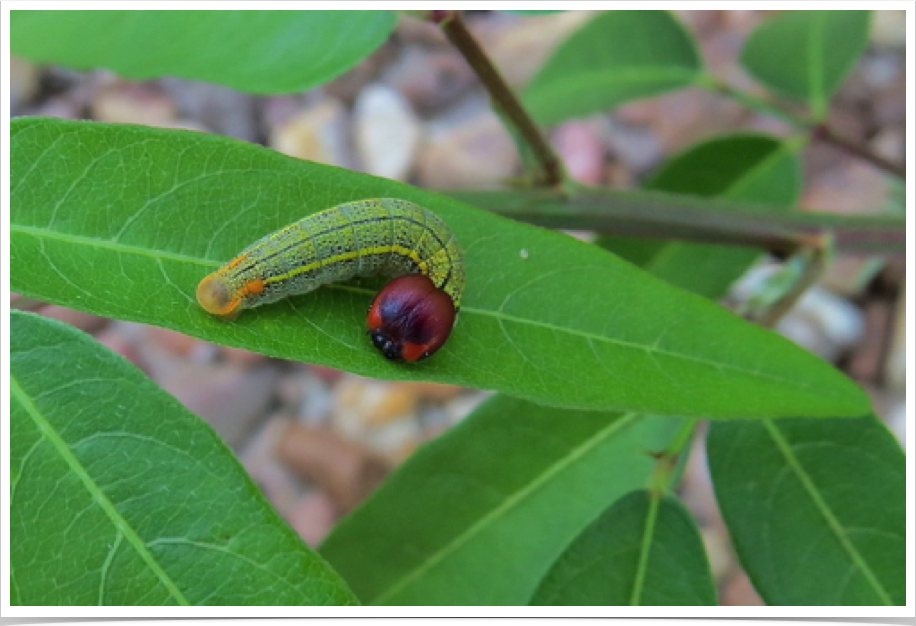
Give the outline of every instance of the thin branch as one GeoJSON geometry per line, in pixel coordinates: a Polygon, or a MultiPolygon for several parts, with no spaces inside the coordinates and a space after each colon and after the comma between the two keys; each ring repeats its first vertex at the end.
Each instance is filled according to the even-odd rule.
{"type": "Polygon", "coordinates": [[[563,182],[563,170],[561,161],[539,129],[467,27],[459,11],[433,11],[433,19],[439,22],[446,36],[464,57],[475,72],[488,92],[494,103],[505,115],[507,119],[517,130],[519,134],[532,150],[539,163],[541,170],[539,181],[545,186],[553,187],[558,186],[563,182]]]}
{"type": "Polygon", "coordinates": [[[676,239],[762,248],[782,257],[796,253],[801,246],[811,245],[812,237],[831,236],[837,252],[888,256],[905,254],[906,248],[905,217],[843,215],[802,211],[793,208],[736,202],[713,198],[702,198],[652,191],[620,191],[588,187],[573,189],[569,197],[546,190],[527,190],[521,189],[486,191],[454,190],[443,193],[467,203],[513,219],[551,228],[594,231],[608,234],[676,239]]]}
{"type": "Polygon", "coordinates": [[[800,250],[797,256],[804,264],[804,268],[801,274],[794,283],[774,304],[755,321],[765,327],[773,328],[795,305],[802,296],[819,280],[826,268],[831,245],[829,236],[819,236],[812,239],[810,244],[800,250]]]}
{"type": "Polygon", "coordinates": [[[697,81],[697,85],[725,96],[730,97],[750,108],[778,117],[795,128],[810,133],[813,139],[823,141],[843,150],[852,155],[871,164],[877,168],[905,180],[906,174],[904,164],[894,162],[874,153],[861,144],[854,143],[838,134],[836,130],[825,123],[820,123],[797,115],[769,101],[733,87],[715,76],[702,74],[697,81]]]}
{"type": "Polygon", "coordinates": [[[906,176],[905,165],[893,162],[872,152],[861,145],[842,137],[833,129],[825,124],[816,127],[813,131],[813,137],[830,144],[840,149],[904,180],[906,176]]]}

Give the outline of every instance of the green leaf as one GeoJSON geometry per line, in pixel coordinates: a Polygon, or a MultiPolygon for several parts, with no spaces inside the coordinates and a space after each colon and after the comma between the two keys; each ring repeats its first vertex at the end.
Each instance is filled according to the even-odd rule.
{"type": "Polygon", "coordinates": [[[72,327],[28,313],[12,311],[10,322],[10,389],[11,393],[10,466],[11,604],[22,605],[352,604],[356,600],[341,579],[282,521],[212,429],[125,361],[72,327]]]}
{"type": "Polygon", "coordinates": [[[748,323],[715,304],[665,284],[600,249],[563,234],[519,224],[397,182],[297,160],[251,144],[208,134],[121,125],[20,118],[11,123],[11,286],[19,293],[102,315],[163,326],[216,342],[388,379],[425,379],[495,390],[557,406],[716,417],[819,416],[862,415],[870,411],[867,395],[832,367],[778,335],[748,323]],[[209,316],[195,303],[194,292],[200,279],[261,236],[317,210],[346,201],[370,197],[400,197],[428,207],[448,223],[465,250],[468,285],[457,326],[443,350],[415,367],[386,361],[372,347],[365,333],[365,310],[376,290],[363,283],[335,286],[249,312],[233,323],[209,316]]]}
{"type": "Polygon", "coordinates": [[[612,606],[617,605],[670,606],[717,605],[717,594],[702,540],[695,521],[679,500],[671,496],[655,497],[646,490],[631,493],[619,500],[578,536],[554,564],[539,586],[531,604],[572,606],[595,605],[612,606]]]}
{"type": "MultiPolygon", "coordinates": [[[[644,185],[647,189],[677,193],[788,206],[797,200],[802,187],[801,164],[797,154],[799,145],[762,134],[738,133],[719,136],[693,146],[665,163],[644,185]]],[[[745,272],[760,255],[759,251],[745,247],[684,242],[665,242],[658,239],[608,236],[599,239],[598,243],[670,283],[713,299],[724,296],[731,284],[745,272]]]]}
{"type": "Polygon", "coordinates": [[[836,92],[866,47],[870,23],[870,12],[843,10],[789,10],[770,18],[751,34],[741,53],[741,62],[748,71],[772,89],[785,95],[807,101],[817,119],[822,118],[826,112],[830,97],[836,92]]]}
{"type": "Polygon", "coordinates": [[[416,452],[357,510],[338,524],[319,551],[340,572],[365,604],[467,604],[482,605],[527,603],[544,573],[572,539],[616,498],[645,484],[655,463],[649,452],[662,448],[678,426],[678,420],[552,409],[498,395],[482,405],[463,422],[416,452]]]}
{"type": "Polygon", "coordinates": [[[624,102],[656,95],[693,84],[703,66],[693,38],[669,12],[642,10],[638,11],[603,11],[566,40],[548,60],[526,87],[522,97],[530,113],[539,123],[552,124],[568,118],[577,117],[608,109],[624,102]]]}
{"type": "Polygon", "coordinates": [[[393,29],[397,18],[389,11],[13,11],[9,42],[14,53],[33,60],[82,69],[101,67],[109,68],[130,79],[141,80],[167,75],[214,82],[252,93],[288,93],[301,91],[330,80],[352,67],[383,43],[393,29]]]}
{"type": "Polygon", "coordinates": [[[708,435],[707,452],[716,495],[740,560],[761,596],[770,605],[904,605],[906,601],[906,489],[904,453],[892,435],[874,416],[857,419],[781,419],[739,424],[713,422],[708,435]]]}

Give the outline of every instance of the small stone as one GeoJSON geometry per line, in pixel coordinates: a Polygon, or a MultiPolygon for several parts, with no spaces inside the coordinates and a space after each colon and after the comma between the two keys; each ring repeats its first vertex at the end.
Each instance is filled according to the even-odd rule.
{"type": "Polygon", "coordinates": [[[884,343],[888,330],[893,322],[893,310],[888,300],[872,299],[864,303],[862,312],[863,322],[862,340],[858,342],[856,348],[849,361],[847,368],[851,376],[857,381],[875,383],[881,379],[885,364],[882,360],[886,357],[884,343]]]}
{"type": "Polygon", "coordinates": [[[842,213],[859,214],[870,211],[877,213],[887,198],[888,184],[885,175],[866,164],[853,161],[849,161],[822,173],[810,181],[801,202],[802,207],[814,210],[828,210],[832,213],[842,213]]]}
{"type": "Polygon", "coordinates": [[[277,373],[273,367],[245,368],[228,364],[208,365],[175,358],[160,382],[161,386],[189,409],[212,425],[229,446],[236,447],[242,443],[257,423],[265,417],[265,411],[272,397],[277,373]]]}
{"type": "Polygon", "coordinates": [[[383,424],[367,430],[361,439],[376,453],[380,455],[392,466],[396,466],[405,460],[424,441],[423,430],[419,423],[416,419],[404,419],[383,424]]]}
{"type": "Polygon", "coordinates": [[[906,355],[907,351],[906,340],[906,307],[905,288],[901,288],[894,313],[894,327],[889,351],[885,368],[886,382],[889,389],[897,391],[906,391],[906,355]]]}
{"type": "Polygon", "coordinates": [[[276,450],[279,459],[326,493],[331,498],[340,514],[349,511],[380,484],[388,472],[387,464],[361,444],[351,441],[328,429],[311,427],[291,422],[277,440],[276,450]]]}
{"type": "Polygon", "coordinates": [[[907,415],[906,404],[904,400],[900,400],[891,408],[887,412],[886,422],[889,428],[894,434],[902,446],[906,447],[906,431],[907,415]]]}
{"type": "Polygon", "coordinates": [[[290,516],[299,503],[305,490],[298,478],[277,458],[276,449],[279,440],[293,420],[283,414],[275,414],[268,419],[244,444],[239,453],[239,459],[252,479],[256,482],[265,496],[283,517],[290,516]]]}
{"type": "Polygon", "coordinates": [[[16,56],[10,56],[10,105],[11,111],[14,115],[20,106],[24,105],[33,98],[38,91],[39,85],[39,67],[29,61],[16,56]]]}
{"type": "Polygon", "coordinates": [[[701,535],[709,561],[711,570],[714,580],[719,581],[723,580],[727,575],[733,569],[734,561],[731,551],[729,538],[723,528],[719,527],[709,527],[701,529],[701,535]]]}
{"type": "Polygon", "coordinates": [[[302,368],[283,377],[278,385],[278,392],[283,403],[287,410],[298,417],[299,421],[306,424],[318,424],[323,423],[330,419],[334,404],[334,398],[331,394],[330,387],[326,381],[314,375],[310,369],[302,368]]]}
{"type": "Polygon", "coordinates": [[[290,525],[295,529],[303,540],[313,548],[317,548],[333,527],[338,517],[336,508],[330,497],[322,492],[315,490],[304,495],[295,506],[285,516],[290,525]]]}
{"type": "Polygon", "coordinates": [[[658,97],[658,115],[651,125],[651,129],[666,154],[677,152],[694,143],[707,138],[718,131],[731,131],[735,126],[742,125],[749,113],[747,109],[732,99],[721,97],[694,87],[671,92],[658,97]]]}
{"type": "Polygon", "coordinates": [[[347,148],[347,114],[341,102],[335,99],[327,98],[308,109],[298,113],[286,122],[273,128],[270,133],[269,145],[278,151],[301,159],[343,167],[351,167],[352,163],[347,148]]]}
{"type": "Polygon", "coordinates": [[[845,300],[830,293],[821,287],[815,286],[806,291],[796,305],[815,320],[819,328],[825,335],[827,339],[841,349],[848,347],[857,342],[863,334],[863,323],[861,311],[854,305],[845,300]]]}
{"type": "Polygon", "coordinates": [[[397,62],[387,68],[382,76],[383,81],[391,86],[405,97],[418,112],[431,112],[455,101],[476,83],[475,75],[465,60],[455,50],[429,51],[416,46],[407,46],[403,50],[397,62]]]}
{"type": "Polygon", "coordinates": [[[110,321],[106,318],[102,317],[86,312],[57,305],[50,304],[40,308],[39,312],[42,316],[58,320],[64,322],[91,334],[100,330],[106,326],[110,321]]]}
{"type": "Polygon", "coordinates": [[[177,120],[177,110],[172,100],[149,83],[120,82],[120,81],[101,89],[91,104],[91,112],[94,119],[105,122],[137,124],[160,127],[169,127],[177,120]]]}
{"type": "Polygon", "coordinates": [[[515,173],[520,165],[513,141],[495,114],[490,111],[484,111],[463,123],[453,126],[430,125],[430,136],[420,149],[417,160],[417,174],[423,186],[442,189],[472,188],[499,182],[515,173]]]}
{"type": "Polygon", "coordinates": [[[391,383],[394,387],[405,391],[414,396],[419,400],[428,401],[437,403],[447,401],[461,393],[465,388],[460,386],[441,383],[422,381],[403,381],[391,383]]]}
{"type": "Polygon", "coordinates": [[[355,137],[364,172],[397,180],[405,180],[414,160],[421,133],[419,123],[407,100],[396,91],[384,84],[375,84],[368,87],[358,96],[354,106],[355,137]]]}
{"type": "Polygon", "coordinates": [[[880,128],[894,127],[906,127],[907,89],[906,81],[899,80],[877,93],[872,93],[873,123],[880,128]]]}
{"type": "Polygon", "coordinates": [[[255,96],[218,84],[169,76],[157,79],[156,83],[175,104],[183,119],[190,119],[215,133],[229,136],[251,142],[259,142],[261,134],[258,119],[258,108],[255,96]]]}
{"type": "Polygon", "coordinates": [[[492,394],[488,392],[477,391],[473,393],[459,395],[453,398],[446,403],[443,408],[453,423],[457,423],[463,420],[469,415],[487,398],[492,394]]]}
{"type": "Polygon", "coordinates": [[[605,152],[600,136],[600,132],[596,125],[586,120],[573,120],[562,123],[553,133],[553,142],[559,155],[566,167],[567,173],[574,179],[582,184],[597,185],[602,182],[604,170],[604,158],[605,152]]]}
{"type": "Polygon", "coordinates": [[[906,142],[905,137],[902,129],[894,128],[888,128],[881,131],[871,140],[870,144],[875,154],[891,161],[901,163],[905,162],[906,142]]]}
{"type": "Polygon", "coordinates": [[[823,337],[812,324],[795,316],[788,315],[778,322],[776,329],[780,334],[797,344],[825,357],[836,355],[827,345],[823,337]]]}
{"type": "Polygon", "coordinates": [[[228,362],[244,366],[253,366],[268,361],[269,357],[259,353],[240,348],[225,346],[221,346],[220,351],[223,356],[228,362]]]}
{"type": "Polygon", "coordinates": [[[201,340],[170,329],[154,326],[145,326],[143,331],[145,336],[145,340],[163,349],[172,355],[185,357],[195,352],[201,340]]]}
{"type": "Polygon", "coordinates": [[[663,147],[656,133],[648,128],[636,126],[626,126],[608,118],[605,128],[609,152],[617,159],[628,167],[637,172],[646,171],[661,161],[664,155],[663,147]]]}
{"type": "Polygon", "coordinates": [[[851,298],[857,296],[875,276],[884,264],[883,260],[875,258],[856,256],[841,256],[832,260],[820,278],[820,284],[830,291],[842,297],[851,298]]]}
{"type": "Polygon", "coordinates": [[[746,573],[742,571],[737,571],[725,585],[722,592],[720,600],[721,605],[726,606],[765,606],[763,600],[758,595],[746,573]]]}
{"type": "Polygon", "coordinates": [[[328,384],[335,384],[344,376],[345,372],[334,368],[314,364],[310,364],[307,366],[310,373],[316,376],[328,384]]]}
{"type": "Polygon", "coordinates": [[[54,117],[62,119],[77,119],[84,117],[83,108],[75,99],[65,96],[53,97],[44,102],[33,111],[35,115],[46,117],[54,117]]]}
{"type": "MultiPolygon", "coordinates": [[[[856,343],[862,335],[863,329],[862,314],[858,307],[816,285],[806,291],[793,307],[777,324],[775,329],[783,335],[828,360],[833,360],[856,343]]],[[[780,269],[778,265],[769,263],[755,267],[732,287],[731,296],[738,302],[745,304],[768,288],[767,281],[780,269]]]]}
{"type": "Polygon", "coordinates": [[[134,343],[129,339],[116,327],[109,326],[99,331],[95,338],[110,350],[124,357],[146,373],[149,374],[144,365],[140,353],[134,343]]]}
{"type": "Polygon", "coordinates": [[[397,386],[384,382],[371,380],[353,376],[342,381],[335,390],[336,404],[338,408],[338,421],[344,433],[358,438],[366,428],[385,424],[410,417],[417,408],[417,396],[411,389],[397,386]]]}
{"type": "Polygon", "coordinates": [[[906,22],[907,18],[906,11],[900,10],[876,10],[872,21],[871,38],[872,42],[879,46],[904,49],[906,45],[906,22]]]}

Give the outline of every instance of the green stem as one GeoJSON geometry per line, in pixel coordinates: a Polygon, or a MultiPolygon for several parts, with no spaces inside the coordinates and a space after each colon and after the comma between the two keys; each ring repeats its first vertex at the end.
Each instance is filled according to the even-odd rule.
{"type": "Polygon", "coordinates": [[[504,113],[505,119],[514,126],[518,135],[530,148],[537,160],[541,171],[535,179],[545,187],[559,187],[564,179],[562,163],[548,142],[498,70],[483,50],[466,25],[460,11],[433,11],[433,19],[439,22],[446,36],[464,57],[475,72],[496,106],[504,113]]]}
{"type": "Polygon", "coordinates": [[[649,489],[651,493],[660,497],[670,490],[679,477],[679,460],[683,451],[688,447],[692,440],[700,420],[689,418],[684,418],[679,430],[663,451],[655,455],[657,459],[655,466],[649,480],[649,489]]]}
{"type": "Polygon", "coordinates": [[[816,127],[813,132],[813,137],[830,144],[852,155],[865,161],[878,168],[896,176],[902,180],[906,179],[905,166],[891,161],[868,150],[864,147],[841,136],[833,129],[825,124],[816,127]]]}
{"type": "Polygon", "coordinates": [[[829,237],[814,238],[810,245],[799,251],[798,256],[803,263],[803,271],[800,277],[792,284],[791,288],[770,307],[760,318],[757,322],[763,326],[771,328],[775,326],[783,316],[789,312],[805,292],[818,281],[826,268],[831,248],[829,237]]]}
{"type": "Polygon", "coordinates": [[[572,185],[567,194],[543,189],[485,190],[457,190],[441,192],[464,202],[516,220],[551,228],[594,231],[607,234],[674,239],[762,248],[783,257],[795,253],[801,246],[810,245],[812,237],[832,236],[837,252],[888,256],[905,254],[906,248],[906,220],[901,216],[838,215],[819,212],[806,212],[790,208],[652,191],[625,191],[572,185]]]}
{"type": "Polygon", "coordinates": [[[905,168],[903,164],[893,162],[878,155],[861,145],[844,138],[834,129],[820,119],[813,119],[800,116],[760,97],[733,87],[717,77],[709,74],[701,74],[695,82],[698,86],[735,100],[750,108],[772,115],[790,124],[793,128],[807,132],[815,139],[825,142],[886,172],[904,180],[906,176],[905,168]]]}
{"type": "Polygon", "coordinates": [[[729,97],[752,109],[766,113],[785,121],[798,130],[811,131],[814,126],[813,122],[784,109],[775,104],[748,92],[737,89],[717,77],[710,74],[703,74],[698,77],[696,84],[701,87],[723,96],[729,97]]]}

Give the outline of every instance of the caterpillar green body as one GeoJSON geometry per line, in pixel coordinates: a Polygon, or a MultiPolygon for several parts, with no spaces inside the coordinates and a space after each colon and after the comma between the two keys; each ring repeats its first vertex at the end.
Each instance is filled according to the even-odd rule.
{"type": "Polygon", "coordinates": [[[383,198],[361,200],[342,204],[308,216],[255,242],[222,267],[203,279],[198,287],[197,298],[202,307],[212,314],[234,319],[242,310],[274,302],[292,295],[307,293],[325,284],[347,280],[358,276],[420,274],[427,276],[436,288],[443,290],[451,299],[457,313],[465,281],[462,253],[452,233],[440,218],[426,209],[405,200],[383,198]]]}

